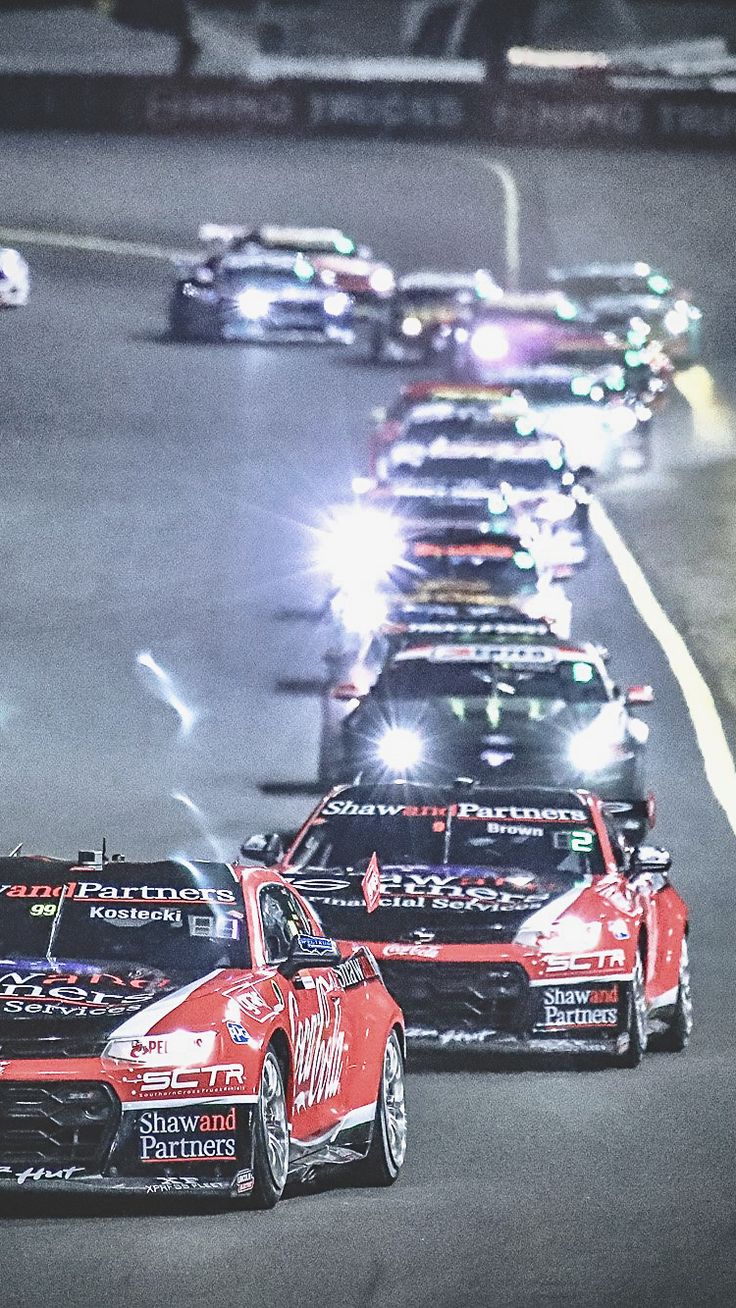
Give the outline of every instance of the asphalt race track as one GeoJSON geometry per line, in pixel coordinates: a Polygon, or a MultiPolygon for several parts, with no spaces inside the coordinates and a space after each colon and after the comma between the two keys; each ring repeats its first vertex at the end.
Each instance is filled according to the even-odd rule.
{"type": "MultiPolygon", "coordinates": [[[[370,408],[388,398],[407,373],[361,366],[323,348],[173,345],[162,339],[168,269],[159,261],[27,246],[35,277],[31,305],[2,317],[2,441],[0,734],[3,844],[65,854],[106,840],[129,855],[232,853],[248,831],[292,827],[306,811],[317,779],[325,632],[312,616],[321,599],[310,561],[320,517],[361,469],[370,408]],[[135,659],[150,650],[197,716],[187,735],[135,659]]],[[[736,1148],[733,834],[709,789],[685,705],[666,662],[600,547],[573,589],[575,633],[609,645],[620,681],[655,684],[651,768],[660,814],[656,837],[674,853],[674,877],[691,905],[697,1033],[684,1056],[649,1055],[640,1070],[538,1070],[451,1063],[412,1069],[410,1154],[400,1183],[388,1192],[336,1188],[288,1198],[271,1214],[16,1197],[1,1209],[0,1262],[4,1303],[86,1305],[419,1305],[708,1305],[736,1303],[736,1148]]],[[[4,224],[128,238],[186,247],[200,219],[336,220],[403,268],[432,262],[503,267],[500,197],[472,154],[427,146],[147,141],[5,136],[4,224]]],[[[725,398],[723,439],[710,444],[679,395],[658,422],[655,470],[630,488],[644,498],[659,469],[733,454],[730,322],[733,162],[721,157],[506,151],[520,188],[523,280],[528,285],[554,259],[651,257],[692,287],[708,321],[706,364],[725,398]]]]}

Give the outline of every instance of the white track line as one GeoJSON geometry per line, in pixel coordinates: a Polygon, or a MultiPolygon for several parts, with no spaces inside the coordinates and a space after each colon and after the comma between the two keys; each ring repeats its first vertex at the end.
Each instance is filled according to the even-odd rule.
{"type": "Polygon", "coordinates": [[[64,233],[32,229],[0,227],[0,242],[12,244],[27,244],[45,246],[118,256],[168,261],[179,258],[192,258],[191,252],[151,244],[91,236],[75,233],[64,233]]]}
{"type": "Polygon", "coordinates": [[[736,835],[736,765],[712,693],[682,637],[655,596],[642,570],[600,502],[592,501],[590,513],[591,524],[604,545],[638,613],[660,646],[672,672],[680,687],[692,722],[708,782],[732,829],[736,835]]]}

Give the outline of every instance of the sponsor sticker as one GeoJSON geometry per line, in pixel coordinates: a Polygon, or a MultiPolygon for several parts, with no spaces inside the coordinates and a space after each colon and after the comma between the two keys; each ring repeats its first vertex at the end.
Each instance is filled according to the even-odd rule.
{"type": "Polygon", "coordinates": [[[215,1162],[232,1161],[236,1158],[236,1143],[237,1115],[235,1105],[221,1108],[208,1108],[203,1111],[184,1113],[152,1109],[141,1114],[138,1120],[139,1161],[143,1163],[215,1162]]]}
{"type": "Polygon", "coordinates": [[[376,853],[374,852],[371,856],[361,883],[362,893],[368,913],[372,913],[379,907],[381,900],[381,875],[376,853]]]}
{"type": "Polygon", "coordinates": [[[255,1178],[252,1170],[248,1168],[244,1168],[237,1172],[232,1184],[231,1191],[233,1195],[241,1197],[251,1193],[255,1185],[255,1178]]]}
{"type": "Polygon", "coordinates": [[[229,1035],[233,1043],[240,1045],[246,1045],[252,1043],[252,1038],[243,1026],[239,1023],[232,1021],[226,1021],[226,1027],[229,1035]]]}
{"type": "Polygon", "coordinates": [[[619,987],[616,983],[608,986],[577,988],[554,986],[546,987],[542,993],[542,1004],[543,1016],[541,1024],[546,1029],[612,1028],[618,1024],[619,987]]]}

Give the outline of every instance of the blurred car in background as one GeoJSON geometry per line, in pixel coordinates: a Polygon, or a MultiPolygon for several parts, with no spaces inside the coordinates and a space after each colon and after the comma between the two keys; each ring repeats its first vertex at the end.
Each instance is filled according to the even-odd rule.
{"type": "Polygon", "coordinates": [[[199,240],[215,253],[225,249],[236,250],[252,244],[265,250],[304,255],[310,260],[325,285],[352,295],[357,318],[366,314],[370,316],[393,294],[395,287],[394,273],[385,261],[376,260],[368,246],[360,243],[341,229],[329,227],[294,226],[267,224],[251,228],[240,226],[205,223],[199,227],[199,240]]]}
{"type": "Polygon", "coordinates": [[[552,282],[572,300],[583,305],[596,323],[620,332],[635,349],[651,337],[659,340],[671,359],[678,364],[690,364],[700,357],[700,347],[702,312],[691,301],[690,293],[675,288],[672,283],[661,271],[644,262],[630,264],[593,264],[551,269],[549,275],[552,282]]]}
{"type": "Polygon", "coordinates": [[[312,263],[302,254],[266,251],[252,245],[247,245],[180,270],[170,299],[169,322],[171,336],[178,340],[243,341],[299,341],[322,340],[349,344],[353,338],[351,298],[343,292],[333,290],[322,283],[312,263]]]}
{"type": "Polygon", "coordinates": [[[30,272],[28,264],[24,257],[16,249],[9,247],[0,247],[0,307],[20,307],[27,304],[30,292],[30,272]]]}
{"type": "Polygon", "coordinates": [[[653,410],[631,390],[627,390],[626,369],[618,364],[586,370],[574,364],[557,364],[510,368],[501,372],[504,383],[516,389],[528,403],[530,416],[540,432],[557,436],[563,443],[567,460],[572,470],[608,474],[619,470],[643,466],[649,459],[653,410]]]}
{"type": "Polygon", "coordinates": [[[480,269],[473,272],[450,272],[426,270],[405,274],[398,279],[394,295],[386,302],[384,314],[373,324],[368,343],[368,353],[377,362],[420,362],[441,354],[451,345],[454,327],[469,319],[477,304],[498,299],[503,293],[488,270],[480,269]]]}

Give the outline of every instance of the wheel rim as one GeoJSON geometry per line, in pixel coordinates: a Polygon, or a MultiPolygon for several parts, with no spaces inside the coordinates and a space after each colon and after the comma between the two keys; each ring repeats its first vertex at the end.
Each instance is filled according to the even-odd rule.
{"type": "Polygon", "coordinates": [[[685,1033],[688,1037],[692,1030],[693,1022],[693,1009],[687,940],[683,940],[681,954],[679,981],[679,1000],[685,1033]]]}
{"type": "Polygon", "coordinates": [[[646,1047],[647,1042],[646,1019],[646,1004],[642,961],[640,956],[637,956],[632,985],[632,994],[633,1016],[641,1049],[646,1047]]]}
{"type": "Polygon", "coordinates": [[[405,1087],[403,1061],[396,1037],[392,1035],[386,1047],[383,1064],[382,1091],[383,1115],[387,1148],[394,1166],[400,1168],[405,1158],[407,1129],[405,1087]]]}
{"type": "Polygon", "coordinates": [[[288,1127],[284,1086],[279,1065],[273,1054],[269,1052],[265,1061],[261,1081],[259,1105],[268,1163],[274,1185],[280,1190],[285,1185],[288,1171],[289,1151],[288,1127]]]}

